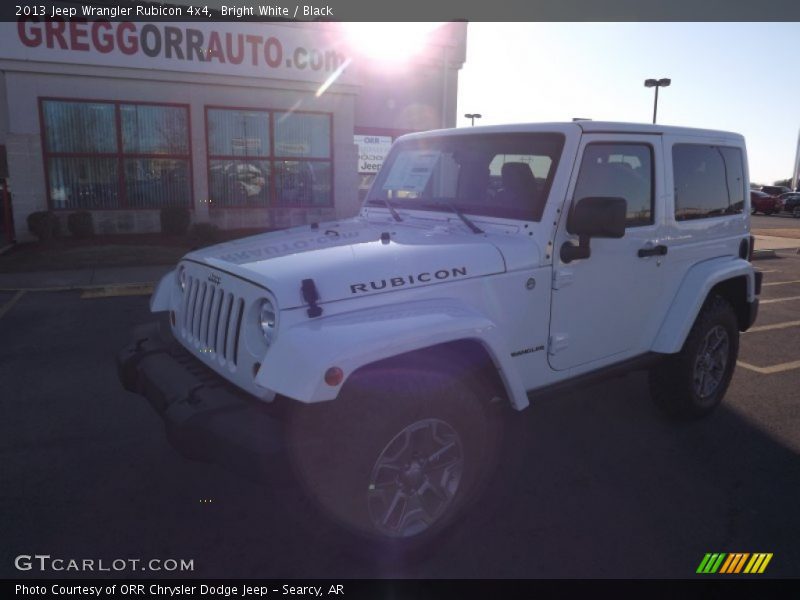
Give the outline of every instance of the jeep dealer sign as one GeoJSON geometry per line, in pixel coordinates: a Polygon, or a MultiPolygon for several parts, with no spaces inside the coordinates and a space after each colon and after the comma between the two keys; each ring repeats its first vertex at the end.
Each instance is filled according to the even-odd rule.
{"type": "Polygon", "coordinates": [[[392,138],[387,136],[354,135],[355,142],[358,147],[358,173],[366,174],[369,173],[377,173],[381,167],[388,153],[392,143],[392,138]]]}
{"type": "Polygon", "coordinates": [[[85,21],[44,21],[32,16],[15,23],[0,23],[0,39],[4,40],[0,54],[0,59],[8,59],[189,72],[309,81],[323,83],[330,78],[340,83],[347,82],[349,60],[337,35],[338,29],[330,24],[317,24],[301,27],[281,25],[273,23],[160,23],[85,21]]]}

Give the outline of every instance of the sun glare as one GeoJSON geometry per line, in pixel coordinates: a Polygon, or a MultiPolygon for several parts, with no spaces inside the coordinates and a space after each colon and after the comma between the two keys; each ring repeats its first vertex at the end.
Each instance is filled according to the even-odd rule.
{"type": "Polygon", "coordinates": [[[424,49],[428,36],[442,23],[378,23],[351,22],[343,24],[345,35],[353,52],[381,62],[399,64],[420,53],[424,49]]]}

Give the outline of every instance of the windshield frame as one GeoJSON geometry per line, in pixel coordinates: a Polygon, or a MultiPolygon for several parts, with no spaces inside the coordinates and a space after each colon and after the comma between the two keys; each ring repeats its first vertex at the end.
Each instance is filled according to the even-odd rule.
{"type": "MultiPolygon", "coordinates": [[[[393,144],[381,169],[373,182],[363,202],[364,207],[386,208],[387,194],[380,193],[400,153],[407,150],[440,150],[444,146],[472,141],[482,137],[491,140],[514,138],[513,143],[528,141],[532,149],[545,149],[549,144],[551,152],[542,152],[538,155],[550,157],[551,163],[541,194],[544,199],[536,211],[534,206],[523,208],[516,208],[458,202],[459,198],[440,198],[429,196],[417,198],[388,198],[395,210],[412,210],[453,213],[452,207],[455,207],[465,214],[475,217],[497,218],[535,222],[541,221],[566,144],[566,136],[560,131],[538,131],[536,132],[495,132],[460,134],[446,133],[408,139],[401,138],[393,144]]],[[[510,156],[520,152],[508,152],[510,156]]]]}

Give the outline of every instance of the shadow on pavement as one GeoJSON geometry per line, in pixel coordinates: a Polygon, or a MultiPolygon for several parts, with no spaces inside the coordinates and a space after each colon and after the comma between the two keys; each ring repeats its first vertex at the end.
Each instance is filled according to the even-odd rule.
{"type": "Polygon", "coordinates": [[[245,470],[186,461],[168,445],[160,421],[144,400],[121,389],[114,368],[114,353],[126,343],[133,325],[147,319],[146,301],[138,297],[79,301],[76,294],[57,294],[56,312],[51,294],[28,295],[0,325],[0,378],[5,389],[0,411],[0,458],[4,471],[0,502],[3,524],[0,575],[4,577],[91,577],[94,573],[17,571],[12,562],[18,554],[47,554],[68,559],[179,558],[194,560],[191,573],[140,572],[105,573],[101,576],[165,576],[291,578],[426,577],[439,578],[616,577],[692,577],[705,552],[771,552],[775,554],[765,576],[798,576],[800,516],[797,506],[800,479],[799,456],[755,425],[730,397],[718,412],[702,422],[676,423],[663,419],[651,405],[643,373],[539,400],[524,413],[512,414],[504,457],[488,494],[420,561],[402,565],[368,560],[344,551],[340,532],[321,518],[293,482],[270,477],[272,466],[257,459],[245,470]]]}

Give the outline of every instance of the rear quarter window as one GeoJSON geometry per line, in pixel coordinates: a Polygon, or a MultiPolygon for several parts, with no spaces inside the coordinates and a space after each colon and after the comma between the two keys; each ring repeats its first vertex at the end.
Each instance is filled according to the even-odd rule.
{"type": "Polygon", "coordinates": [[[680,221],[738,214],[743,213],[745,202],[745,184],[742,152],[740,148],[724,146],[692,144],[675,144],[672,150],[675,208],[675,219],[680,221]]]}

